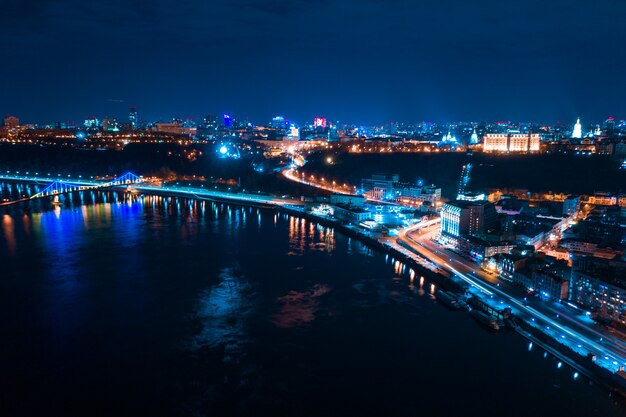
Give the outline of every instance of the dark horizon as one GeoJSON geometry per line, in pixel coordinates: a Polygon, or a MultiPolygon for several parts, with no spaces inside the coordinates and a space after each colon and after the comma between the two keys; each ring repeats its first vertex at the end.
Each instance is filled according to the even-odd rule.
{"type": "Polygon", "coordinates": [[[278,114],[303,123],[318,114],[341,122],[376,125],[397,121],[512,120],[572,124],[579,116],[583,123],[599,123],[611,115],[618,120],[626,117],[626,84],[617,82],[626,70],[625,35],[626,3],[618,0],[601,0],[592,5],[582,1],[531,2],[526,4],[484,0],[477,6],[454,0],[415,3],[401,0],[334,1],[326,0],[314,4],[301,0],[181,1],[171,5],[167,2],[117,1],[91,5],[75,0],[25,2],[9,0],[0,19],[4,60],[0,72],[5,80],[0,115],[13,114],[26,122],[81,121],[87,116],[126,118],[129,106],[136,105],[142,120],[168,120],[174,117],[200,118],[207,113],[227,113],[261,123],[278,114]]]}

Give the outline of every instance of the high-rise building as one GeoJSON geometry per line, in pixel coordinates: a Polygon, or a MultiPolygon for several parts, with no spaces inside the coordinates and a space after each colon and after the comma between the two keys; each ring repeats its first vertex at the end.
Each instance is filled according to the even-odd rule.
{"type": "Polygon", "coordinates": [[[613,116],[609,116],[609,118],[604,122],[603,127],[605,131],[609,134],[613,133],[615,129],[615,120],[613,116]]]}
{"type": "Polygon", "coordinates": [[[452,237],[468,236],[473,234],[484,233],[493,227],[497,221],[497,213],[494,204],[486,201],[463,201],[458,200],[445,203],[441,210],[441,226],[442,234],[452,237]]]}
{"type": "Polygon", "coordinates": [[[228,114],[224,114],[223,117],[224,122],[224,126],[227,128],[231,128],[232,124],[232,119],[230,115],[228,114]]]}
{"type": "Polygon", "coordinates": [[[18,127],[19,127],[19,120],[17,117],[13,116],[8,116],[4,118],[4,127],[8,129],[14,129],[18,127]]]}
{"type": "Polygon", "coordinates": [[[138,126],[138,117],[137,110],[135,106],[131,106],[130,108],[129,106],[129,122],[131,130],[136,130],[138,126]]]}
{"type": "Polygon", "coordinates": [[[208,114],[204,117],[203,122],[203,128],[206,129],[208,133],[213,134],[218,130],[219,121],[218,117],[213,115],[214,114],[208,114]]]}

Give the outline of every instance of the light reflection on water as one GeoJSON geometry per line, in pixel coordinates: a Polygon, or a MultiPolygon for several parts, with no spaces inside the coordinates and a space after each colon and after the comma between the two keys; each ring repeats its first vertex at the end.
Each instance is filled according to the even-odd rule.
{"type": "MultiPolygon", "coordinates": [[[[35,279],[21,275],[0,279],[1,289],[22,309],[34,290],[39,292],[23,317],[4,311],[26,336],[24,344],[0,361],[20,364],[5,367],[21,405],[33,393],[52,392],[46,411],[61,411],[63,393],[76,391],[86,375],[94,375],[83,416],[96,405],[106,409],[123,394],[116,388],[123,376],[133,379],[126,400],[157,414],[162,400],[174,411],[181,402],[190,408],[169,414],[215,415],[218,408],[226,403],[236,415],[244,406],[249,415],[261,414],[269,402],[286,414],[298,414],[298,410],[316,410],[310,414],[330,414],[336,403],[363,412],[389,410],[390,403],[402,415],[416,412],[415,391],[431,399],[425,406],[425,415],[452,410],[454,415],[480,410],[484,399],[503,416],[509,404],[515,403],[524,415],[540,415],[532,403],[518,400],[519,390],[552,403],[551,409],[583,410],[591,395],[604,416],[612,415],[598,398],[605,398],[581,383],[561,381],[554,364],[539,365],[528,355],[526,341],[511,334],[489,335],[465,314],[449,312],[425,294],[437,288],[399,261],[382,257],[358,242],[309,221],[271,212],[184,199],[90,193],[83,196],[85,202],[98,198],[99,204],[80,205],[67,197],[58,209],[24,216],[20,211],[1,221],[0,260],[20,266],[36,257],[35,279]],[[162,399],[136,387],[159,386],[162,399]],[[54,379],[70,370],[82,379],[54,379]],[[480,397],[493,384],[508,388],[480,397]],[[452,388],[461,406],[455,408],[456,401],[446,401],[452,388]],[[567,389],[579,394],[568,401],[567,389]],[[35,338],[45,355],[32,346],[35,338]]],[[[5,340],[17,340],[15,329],[2,327],[5,340]]],[[[109,415],[131,414],[127,410],[109,415]]]]}
{"type": "Polygon", "coordinates": [[[14,231],[14,225],[13,218],[7,214],[2,216],[2,230],[6,240],[8,251],[11,256],[15,256],[16,244],[15,236],[14,231]]]}
{"type": "Polygon", "coordinates": [[[250,312],[253,305],[253,289],[244,276],[237,272],[232,268],[225,268],[219,272],[219,283],[209,286],[200,292],[192,318],[201,322],[202,330],[191,339],[189,349],[194,350],[221,345],[227,350],[226,355],[230,355],[239,350],[240,346],[246,339],[246,317],[250,312]]]}
{"type": "Polygon", "coordinates": [[[274,325],[280,328],[288,328],[308,325],[315,320],[319,309],[319,298],[332,291],[328,285],[316,284],[310,290],[302,291],[291,291],[284,296],[279,297],[277,301],[280,305],[280,311],[272,316],[272,321],[274,325]]]}

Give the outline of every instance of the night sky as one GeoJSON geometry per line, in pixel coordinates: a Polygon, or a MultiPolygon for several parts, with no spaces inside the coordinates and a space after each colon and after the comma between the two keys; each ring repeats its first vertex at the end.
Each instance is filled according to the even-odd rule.
{"type": "Polygon", "coordinates": [[[610,116],[626,118],[626,0],[529,0],[507,1],[431,0],[427,1],[375,0],[227,0],[209,1],[118,0],[100,1],[70,0],[3,0],[0,16],[1,78],[0,115],[14,114],[27,122],[82,120],[88,115],[126,117],[128,105],[137,105],[141,119],[199,118],[207,113],[228,113],[262,123],[278,113],[296,121],[306,121],[318,114],[340,121],[369,124],[393,121],[522,120],[573,122],[578,115],[586,122],[599,122],[610,116]]]}

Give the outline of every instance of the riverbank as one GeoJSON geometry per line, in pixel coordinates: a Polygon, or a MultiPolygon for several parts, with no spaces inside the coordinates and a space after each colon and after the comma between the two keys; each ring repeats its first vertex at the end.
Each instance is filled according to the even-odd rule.
{"type": "MultiPolygon", "coordinates": [[[[384,242],[364,231],[331,218],[317,215],[306,210],[306,205],[294,200],[280,199],[265,195],[221,193],[218,195],[201,195],[200,190],[180,189],[170,188],[166,189],[146,188],[138,191],[148,194],[214,201],[233,205],[258,207],[264,209],[271,209],[286,214],[306,219],[324,226],[332,228],[349,237],[357,239],[372,249],[390,256],[393,263],[398,262],[401,268],[406,267],[443,289],[454,292],[462,292],[466,289],[454,280],[429,269],[420,264],[418,255],[409,253],[384,242]]],[[[556,352],[552,354],[560,358],[570,358],[577,364],[586,368],[611,391],[623,396],[626,389],[625,385],[619,376],[607,369],[601,368],[598,364],[588,365],[585,357],[574,352],[570,352],[566,346],[559,344],[553,335],[546,334],[540,329],[533,327],[525,330],[526,334],[519,333],[531,340],[540,340],[556,352]],[[534,339],[530,338],[527,334],[531,335],[534,339]]],[[[520,327],[530,322],[521,322],[520,327]]]]}
{"type": "MultiPolygon", "coordinates": [[[[582,355],[561,342],[532,323],[515,316],[510,316],[506,321],[510,328],[561,361],[577,371],[574,377],[585,377],[626,401],[626,374],[619,372],[612,372],[608,369],[599,365],[591,357],[582,355]]],[[[286,207],[280,207],[279,210],[288,214],[308,219],[324,226],[331,227],[348,236],[359,240],[373,249],[386,254],[410,268],[431,282],[437,284],[440,288],[457,293],[465,291],[464,287],[450,278],[423,267],[415,258],[421,256],[417,254],[410,256],[391,246],[383,243],[379,240],[336,220],[315,215],[315,214],[286,207]]],[[[489,301],[473,293],[473,297],[477,297],[479,302],[473,304],[477,309],[481,306],[488,306],[489,314],[496,312],[496,316],[503,317],[508,315],[504,308],[498,310],[490,305],[489,301]]]]}

